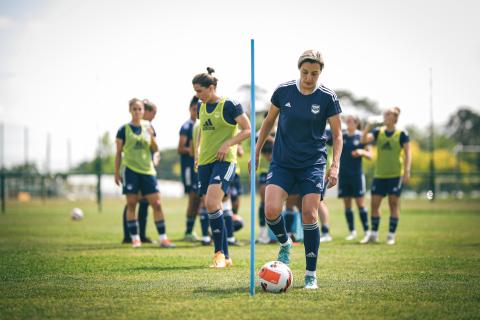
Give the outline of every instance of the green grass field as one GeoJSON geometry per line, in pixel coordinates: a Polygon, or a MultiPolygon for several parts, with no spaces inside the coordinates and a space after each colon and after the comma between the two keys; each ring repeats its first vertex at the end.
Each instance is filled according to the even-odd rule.
{"type": "MultiPolygon", "coordinates": [[[[7,213],[0,216],[0,319],[62,318],[155,319],[350,319],[480,319],[480,201],[439,201],[435,202],[404,200],[396,246],[390,247],[384,243],[363,246],[343,240],[347,233],[341,205],[337,199],[327,199],[331,211],[333,242],[321,246],[318,275],[320,289],[314,292],[302,289],[305,264],[303,246],[294,247],[292,267],[295,286],[285,294],[278,295],[262,293],[257,286],[256,297],[249,297],[249,246],[230,249],[236,266],[227,270],[212,270],[208,268],[213,252],[212,248],[177,241],[178,249],[168,250],[148,245],[136,250],[127,245],[121,245],[121,200],[106,201],[103,213],[97,213],[95,204],[90,202],[73,203],[57,200],[24,204],[9,202],[7,213]],[[69,210],[75,206],[81,207],[87,215],[83,221],[74,222],[69,219],[69,210]]],[[[172,240],[180,239],[184,230],[184,200],[163,199],[167,217],[167,230],[172,240]]],[[[256,267],[276,258],[277,245],[257,246],[256,267]]],[[[381,238],[385,239],[388,220],[384,205],[381,238]]],[[[249,240],[249,224],[238,235],[243,241],[249,240]]],[[[249,201],[243,198],[242,216],[247,217],[249,201]]],[[[153,223],[149,220],[148,235],[157,238],[153,223]]]]}

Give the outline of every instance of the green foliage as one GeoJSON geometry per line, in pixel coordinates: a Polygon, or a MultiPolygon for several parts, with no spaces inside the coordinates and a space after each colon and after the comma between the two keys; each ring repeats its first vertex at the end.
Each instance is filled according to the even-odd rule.
{"type": "Polygon", "coordinates": [[[161,158],[159,164],[156,169],[157,169],[157,176],[163,179],[179,180],[181,172],[180,165],[180,156],[176,149],[166,149],[161,151],[160,154],[161,158]]]}
{"type": "Polygon", "coordinates": [[[459,143],[465,145],[480,145],[480,115],[472,110],[468,107],[462,106],[453,114],[452,114],[447,123],[446,131],[450,137],[459,143]]]}
{"type": "MultiPolygon", "coordinates": [[[[338,199],[327,198],[334,241],[321,246],[317,273],[319,284],[318,291],[305,291],[302,287],[305,268],[303,245],[293,247],[291,267],[294,276],[293,287],[285,294],[264,294],[257,286],[257,296],[248,297],[249,269],[249,246],[234,247],[230,250],[235,266],[225,270],[208,269],[214,248],[177,241],[178,248],[167,251],[148,244],[136,250],[127,245],[121,245],[121,214],[124,204],[123,200],[106,200],[103,212],[99,215],[93,202],[74,202],[55,201],[8,204],[6,215],[0,215],[2,227],[0,253],[0,319],[215,319],[229,317],[233,319],[310,319],[327,314],[329,319],[478,319],[480,291],[478,228],[480,221],[479,201],[439,201],[431,204],[425,200],[402,200],[402,213],[395,246],[391,247],[384,243],[388,227],[386,211],[380,229],[381,244],[363,246],[343,240],[347,233],[342,204],[338,199]],[[71,207],[81,207],[85,213],[84,221],[74,222],[68,218],[71,207]]],[[[184,236],[186,199],[162,199],[170,238],[176,240],[184,236]]],[[[256,269],[276,257],[279,245],[256,245],[256,269]]],[[[249,237],[248,198],[242,198],[241,213],[247,226],[236,235],[245,243],[249,237]]],[[[149,219],[147,234],[154,239],[156,233],[154,224],[149,219]]],[[[383,211],[389,207],[384,200],[383,211]]]]}

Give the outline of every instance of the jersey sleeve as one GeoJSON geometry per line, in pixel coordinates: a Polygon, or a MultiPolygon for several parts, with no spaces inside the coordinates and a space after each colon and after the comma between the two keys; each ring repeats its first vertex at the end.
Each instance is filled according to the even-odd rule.
{"type": "Polygon", "coordinates": [[[400,135],[400,145],[403,147],[404,144],[410,142],[410,139],[407,131],[402,131],[400,135]]]}
{"type": "Polygon", "coordinates": [[[121,126],[117,132],[116,139],[122,140],[122,141],[125,145],[125,126],[121,126]]]}
{"type": "Polygon", "coordinates": [[[229,100],[225,101],[223,112],[224,118],[229,124],[236,124],[236,123],[235,119],[239,116],[244,113],[244,111],[242,105],[238,102],[232,100],[229,100]]]}
{"type": "Polygon", "coordinates": [[[327,118],[329,118],[336,115],[341,113],[342,112],[340,104],[338,99],[336,96],[332,96],[332,99],[327,108],[327,118]]]}
{"type": "Polygon", "coordinates": [[[183,135],[188,137],[189,135],[189,126],[188,122],[183,125],[182,126],[180,130],[179,135],[183,135]]]}
{"type": "Polygon", "coordinates": [[[271,98],[271,104],[278,108],[280,108],[280,88],[277,88],[274,92],[271,98]]]}
{"type": "Polygon", "coordinates": [[[378,127],[376,128],[375,128],[370,132],[373,136],[374,137],[374,141],[376,141],[377,140],[380,129],[378,127]]]}

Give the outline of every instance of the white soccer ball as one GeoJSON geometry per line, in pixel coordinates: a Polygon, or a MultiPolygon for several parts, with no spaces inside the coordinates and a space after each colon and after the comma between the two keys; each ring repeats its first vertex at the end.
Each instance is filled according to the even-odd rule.
{"type": "Polygon", "coordinates": [[[259,281],[261,286],[264,291],[273,293],[277,293],[286,292],[288,288],[292,285],[293,281],[293,276],[291,271],[289,267],[285,264],[279,261],[271,261],[262,266],[259,273],[259,281]]]}
{"type": "Polygon", "coordinates": [[[79,208],[73,208],[71,212],[71,219],[74,220],[81,220],[83,219],[84,215],[83,211],[79,208]]]}

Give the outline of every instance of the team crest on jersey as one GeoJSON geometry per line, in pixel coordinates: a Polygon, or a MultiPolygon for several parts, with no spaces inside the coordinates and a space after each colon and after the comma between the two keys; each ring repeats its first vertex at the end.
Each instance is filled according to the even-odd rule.
{"type": "Polygon", "coordinates": [[[316,104],[313,104],[311,107],[311,111],[314,115],[315,114],[319,113],[320,109],[320,105],[316,104]]]}

